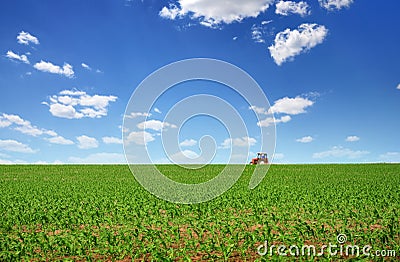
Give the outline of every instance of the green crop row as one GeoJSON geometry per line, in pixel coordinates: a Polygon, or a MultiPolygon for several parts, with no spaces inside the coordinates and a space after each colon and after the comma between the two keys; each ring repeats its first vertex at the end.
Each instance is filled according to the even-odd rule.
{"type": "MultiPolygon", "coordinates": [[[[22,260],[26,261],[93,260],[111,260],[181,261],[212,260],[248,261],[261,260],[312,260],[316,259],[333,260],[347,258],[324,254],[319,257],[310,256],[286,257],[276,254],[261,256],[256,249],[267,241],[271,245],[312,245],[319,246],[337,243],[337,234],[346,234],[346,244],[363,246],[369,245],[375,250],[395,250],[397,257],[385,258],[391,260],[399,259],[400,252],[400,164],[362,164],[356,165],[273,165],[259,187],[251,191],[247,188],[254,166],[248,166],[237,183],[227,192],[212,201],[190,205],[169,203],[153,196],[138,184],[126,165],[24,165],[0,166],[0,261],[22,260]]],[[[158,168],[169,177],[179,182],[198,183],[210,179],[223,169],[224,165],[211,165],[195,171],[190,171],[171,165],[163,165],[158,168]]],[[[359,257],[368,261],[382,258],[359,257]]]]}

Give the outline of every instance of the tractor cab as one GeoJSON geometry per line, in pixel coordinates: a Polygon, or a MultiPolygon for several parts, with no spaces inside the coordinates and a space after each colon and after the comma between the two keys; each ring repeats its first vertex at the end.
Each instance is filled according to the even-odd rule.
{"type": "Polygon", "coordinates": [[[251,165],[264,164],[268,164],[268,160],[267,153],[263,152],[258,152],[257,155],[257,157],[252,159],[250,163],[251,165]]]}

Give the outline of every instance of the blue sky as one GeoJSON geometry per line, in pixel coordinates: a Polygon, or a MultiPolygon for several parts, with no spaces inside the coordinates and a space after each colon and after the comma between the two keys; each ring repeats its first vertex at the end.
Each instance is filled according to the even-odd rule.
{"type": "MultiPolygon", "coordinates": [[[[400,52],[398,47],[400,40],[400,28],[397,15],[400,5],[399,1],[317,0],[304,1],[242,0],[216,1],[207,0],[141,1],[15,1],[7,0],[0,3],[0,123],[0,163],[123,163],[125,159],[121,136],[125,108],[136,87],[150,74],[161,67],[180,60],[200,57],[223,60],[241,68],[256,80],[268,98],[276,120],[276,139],[275,162],[284,163],[375,162],[400,162],[400,142],[398,138],[400,105],[400,52]]],[[[199,117],[181,128],[179,139],[183,153],[190,156],[200,154],[199,141],[203,135],[213,135],[216,147],[215,162],[224,162],[230,147],[250,146],[250,156],[260,148],[260,140],[256,133],[266,122],[257,123],[246,103],[221,85],[199,81],[186,83],[180,92],[178,88],[160,97],[146,120],[152,120],[153,128],[138,128],[140,134],[148,134],[146,145],[157,162],[165,162],[160,146],[160,132],[157,128],[173,104],[186,96],[201,93],[213,94],[229,101],[244,117],[249,130],[248,137],[233,137],[229,140],[222,124],[215,120],[199,117]]],[[[177,128],[172,120],[161,126],[171,129],[177,128]]],[[[263,109],[252,108],[263,114],[266,120],[270,115],[263,109]]],[[[147,116],[137,114],[134,119],[143,119],[147,116]]]]}

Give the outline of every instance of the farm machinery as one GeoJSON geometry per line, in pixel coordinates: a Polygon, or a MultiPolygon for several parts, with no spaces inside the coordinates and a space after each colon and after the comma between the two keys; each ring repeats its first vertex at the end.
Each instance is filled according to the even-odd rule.
{"type": "Polygon", "coordinates": [[[264,164],[268,164],[268,162],[267,153],[263,152],[258,152],[256,158],[252,158],[251,162],[249,163],[252,165],[264,164]]]}

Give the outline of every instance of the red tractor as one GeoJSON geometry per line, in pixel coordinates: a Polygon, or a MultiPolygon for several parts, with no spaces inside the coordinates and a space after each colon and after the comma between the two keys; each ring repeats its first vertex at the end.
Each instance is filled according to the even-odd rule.
{"type": "Polygon", "coordinates": [[[257,157],[252,159],[250,163],[251,165],[264,164],[268,164],[268,162],[267,153],[262,152],[258,152],[257,155],[257,157]]]}

